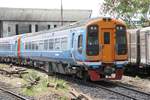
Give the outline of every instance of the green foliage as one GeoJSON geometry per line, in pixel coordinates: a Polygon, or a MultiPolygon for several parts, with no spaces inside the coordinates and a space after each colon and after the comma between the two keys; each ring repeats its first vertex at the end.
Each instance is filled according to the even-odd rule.
{"type": "Polygon", "coordinates": [[[41,77],[41,78],[38,84],[33,86],[32,88],[26,88],[26,87],[22,89],[23,94],[31,96],[36,95],[41,92],[44,91],[48,90],[47,89],[47,82],[48,80],[47,79],[42,77],[38,72],[33,70],[28,70],[28,74],[25,74],[23,77],[23,78],[27,83],[27,84],[38,77],[41,77]]]}
{"type": "Polygon", "coordinates": [[[141,14],[141,21],[144,22],[146,21],[146,15],[150,8],[149,9],[150,5],[150,0],[104,0],[103,8],[103,12],[106,13],[110,13],[111,15],[115,15],[114,14],[120,18],[122,18],[127,21],[129,22],[129,23],[126,24],[130,24],[130,23],[130,21],[133,16],[137,16],[137,14],[141,14]]]}
{"type": "Polygon", "coordinates": [[[61,90],[66,91],[68,91],[68,85],[66,81],[59,79],[55,77],[50,77],[49,80],[50,83],[56,83],[57,85],[57,89],[61,91],[61,90]]]}
{"type": "MultiPolygon", "coordinates": [[[[23,78],[27,83],[31,81],[31,80],[36,78],[39,77],[40,77],[40,80],[37,85],[33,85],[33,87],[31,88],[26,88],[26,87],[22,89],[22,93],[25,95],[32,96],[40,95],[38,94],[45,92],[49,92],[50,90],[47,86],[48,83],[53,83],[58,85],[56,91],[68,92],[68,84],[67,86],[66,81],[58,79],[54,77],[50,77],[49,75],[49,77],[45,74],[38,72],[34,70],[28,70],[28,74],[25,74],[23,77],[23,78]]],[[[66,100],[65,98],[67,97],[62,97],[62,100],[66,100]]]]}
{"type": "Polygon", "coordinates": [[[68,100],[67,97],[63,96],[65,97],[61,97],[60,100],[68,100]]]}
{"type": "Polygon", "coordinates": [[[28,74],[23,75],[23,79],[28,82],[32,81],[33,80],[38,77],[38,73],[36,71],[28,70],[28,74]]]}

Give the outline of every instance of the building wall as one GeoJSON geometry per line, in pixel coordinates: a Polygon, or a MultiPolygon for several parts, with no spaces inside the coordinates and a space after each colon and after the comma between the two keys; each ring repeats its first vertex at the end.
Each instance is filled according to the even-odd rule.
{"type": "MultiPolygon", "coordinates": [[[[1,33],[0,31],[1,37],[13,36],[14,35],[28,33],[39,31],[51,29],[55,28],[55,26],[57,27],[61,26],[61,23],[59,22],[40,22],[42,21],[37,22],[33,21],[34,22],[30,21],[31,22],[25,21],[2,21],[0,24],[0,28],[2,31],[1,33]]],[[[63,25],[65,25],[73,22],[64,22],[63,25]]]]}

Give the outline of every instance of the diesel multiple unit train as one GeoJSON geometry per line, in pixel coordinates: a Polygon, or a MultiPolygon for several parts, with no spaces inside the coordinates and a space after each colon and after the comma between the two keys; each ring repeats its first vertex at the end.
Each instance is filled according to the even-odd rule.
{"type": "Polygon", "coordinates": [[[129,66],[126,67],[127,71],[132,73],[133,74],[150,74],[150,27],[145,27],[147,28],[136,29],[132,29],[128,30],[128,48],[129,54],[128,52],[129,57],[128,55],[129,61],[129,66]]]}
{"type": "Polygon", "coordinates": [[[110,18],[93,18],[95,19],[90,19],[78,22],[65,26],[47,31],[43,31],[35,33],[28,33],[20,35],[10,37],[2,38],[0,40],[0,60],[2,61],[21,64],[22,65],[29,65],[35,67],[39,67],[43,69],[49,73],[58,73],[65,74],[74,75],[80,78],[86,79],[88,78],[94,81],[98,81],[102,79],[117,80],[122,78],[123,72],[123,66],[127,63],[128,59],[127,48],[127,36],[126,25],[122,20],[110,18]]]}

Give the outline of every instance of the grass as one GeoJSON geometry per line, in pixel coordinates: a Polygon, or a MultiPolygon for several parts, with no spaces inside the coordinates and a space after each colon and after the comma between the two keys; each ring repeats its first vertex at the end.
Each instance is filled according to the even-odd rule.
{"type": "Polygon", "coordinates": [[[2,68],[0,69],[8,67],[8,65],[4,64],[0,64],[0,68],[2,68]]]}
{"type": "MultiPolygon", "coordinates": [[[[46,93],[47,92],[51,92],[49,91],[54,92],[55,90],[56,94],[58,92],[62,94],[62,93],[66,93],[69,89],[67,88],[69,87],[66,83],[66,81],[62,80],[52,77],[40,72],[30,69],[26,70],[28,71],[28,74],[23,75],[23,79],[27,82],[30,82],[31,79],[36,79],[34,78],[40,77],[40,80],[38,84],[33,86],[33,87],[29,89],[27,88],[26,87],[21,90],[24,95],[31,96],[35,96],[39,95],[44,92],[46,93]],[[47,87],[48,82],[49,83],[57,84],[57,89],[51,88],[51,89],[47,87]]],[[[61,100],[66,100],[66,99],[65,95],[61,100]]]]}
{"type": "Polygon", "coordinates": [[[137,74],[135,77],[136,81],[137,80],[141,79],[137,74]]]}
{"type": "MultiPolygon", "coordinates": [[[[10,83],[14,84],[15,87],[18,82],[19,84],[20,82],[21,86],[26,86],[22,88],[21,87],[20,92],[23,94],[29,96],[37,97],[43,95],[50,93],[55,94],[55,93],[59,95],[60,96],[60,100],[67,100],[67,95],[69,91],[69,87],[66,81],[59,79],[58,78],[46,75],[45,73],[39,72],[33,69],[27,69],[28,74],[24,74],[22,75],[22,79],[18,78],[10,81],[10,83]],[[33,86],[32,88],[28,88],[26,87],[29,83],[30,82],[36,78],[39,77],[40,77],[40,80],[38,84],[33,86]],[[47,85],[48,83],[57,84],[57,88],[56,89],[54,88],[47,87],[47,85]]],[[[0,64],[0,69],[2,68],[9,67],[8,65],[4,64],[0,64]]],[[[10,80],[9,78],[8,80],[10,80]]]]}

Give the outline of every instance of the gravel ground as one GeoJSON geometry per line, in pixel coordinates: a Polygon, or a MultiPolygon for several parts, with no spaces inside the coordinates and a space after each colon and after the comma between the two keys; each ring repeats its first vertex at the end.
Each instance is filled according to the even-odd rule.
{"type": "Polygon", "coordinates": [[[128,85],[132,87],[133,88],[138,89],[144,91],[148,93],[150,93],[150,79],[144,79],[137,77],[123,76],[122,80],[116,82],[118,82],[123,83],[128,85]]]}
{"type": "Polygon", "coordinates": [[[121,93],[127,94],[129,96],[136,98],[138,100],[150,100],[150,94],[149,96],[144,94],[143,94],[130,90],[120,87],[114,87],[110,89],[117,91],[121,93]]]}
{"type": "MultiPolygon", "coordinates": [[[[122,98],[122,97],[115,94],[109,92],[102,89],[96,88],[95,86],[95,88],[82,85],[76,84],[72,84],[72,88],[73,87],[79,91],[89,96],[94,100],[125,100],[125,98],[122,98]]],[[[128,86],[139,90],[144,91],[148,93],[150,93],[150,79],[142,79],[138,77],[132,78],[134,77],[124,76],[123,76],[122,80],[116,81],[114,82],[117,82],[125,84],[125,86],[128,86]]],[[[115,87],[111,86],[113,87],[110,87],[111,89],[119,91],[120,93],[124,93],[129,95],[130,96],[135,97],[139,100],[150,100],[150,95],[149,97],[144,95],[142,95],[132,91],[129,91],[123,88],[115,87]]]]}
{"type": "Polygon", "coordinates": [[[0,90],[0,100],[21,100],[12,95],[4,92],[0,90]]]}
{"type": "MultiPolygon", "coordinates": [[[[20,91],[20,90],[24,83],[24,80],[15,76],[7,77],[9,76],[5,75],[0,74],[0,87],[2,87],[11,91],[13,91],[17,93],[21,93],[20,91]]],[[[62,93],[61,91],[59,95],[58,91],[53,92],[52,90],[55,90],[52,88],[50,88],[50,91],[45,92],[44,90],[41,94],[40,92],[39,95],[35,95],[33,98],[33,96],[29,97],[31,96],[24,96],[24,95],[22,96],[29,98],[27,99],[36,100],[63,100],[62,97],[64,97],[64,94],[60,94],[62,93]]],[[[5,64],[0,64],[0,68],[2,66],[6,67],[10,66],[5,64]]],[[[17,100],[15,99],[9,99],[9,98],[7,99],[0,98],[0,100],[17,100]]],[[[40,73],[39,71],[39,74],[43,75],[47,75],[44,73],[40,73]]],[[[2,97],[1,95],[5,95],[4,96],[2,96],[7,98],[6,95],[2,94],[1,94],[0,97],[2,97]]],[[[10,96],[8,95],[8,97],[12,97],[10,96]]],[[[19,94],[21,95],[23,94],[19,94]]]]}
{"type": "Polygon", "coordinates": [[[130,100],[130,99],[122,97],[122,96],[109,92],[106,90],[101,89],[96,87],[91,87],[79,84],[73,83],[71,86],[78,91],[80,91],[80,92],[89,96],[94,100],[130,100]]]}
{"type": "Polygon", "coordinates": [[[35,98],[37,100],[62,100],[60,95],[53,93],[49,94],[51,93],[48,94],[44,96],[40,96],[35,98]]]}
{"type": "MultiPolygon", "coordinates": [[[[75,90],[80,92],[81,93],[85,94],[90,97],[94,100],[129,100],[129,99],[121,97],[122,96],[112,93],[111,93],[105,90],[95,87],[91,87],[75,83],[71,83],[71,88],[72,86],[75,90]]],[[[122,80],[116,82],[124,83],[128,85],[128,84],[134,86],[134,87],[145,91],[150,93],[150,79],[143,79],[136,77],[136,78],[125,76],[124,76],[122,80]]],[[[12,87],[14,88],[13,91],[18,91],[13,87],[20,86],[21,86],[21,83],[19,78],[9,77],[4,77],[4,76],[0,74],[0,85],[2,81],[3,82],[4,82],[8,84],[11,83],[12,87]]],[[[34,99],[36,100],[60,100],[61,96],[56,93],[47,93],[47,94],[43,96],[39,96],[34,99]]],[[[3,99],[3,98],[1,99],[1,93],[2,95],[1,90],[0,92],[0,100],[3,100],[9,100],[9,98],[7,99],[3,99]]],[[[119,92],[124,92],[124,91],[117,88],[113,88],[115,89],[121,91],[119,92]]],[[[144,98],[139,98],[142,100],[144,100],[144,98]]],[[[10,100],[14,100],[11,98],[10,100]]],[[[129,94],[131,94],[130,91],[129,94]]],[[[132,95],[134,95],[133,93],[132,95]]]]}
{"type": "MultiPolygon", "coordinates": [[[[1,87],[5,89],[9,89],[7,90],[11,91],[15,93],[18,93],[20,96],[21,94],[19,94],[19,92],[18,88],[20,87],[15,87],[7,83],[0,81],[0,87],[1,87]]],[[[9,96],[8,93],[6,93],[4,94],[8,94],[6,95],[8,96],[4,95],[3,97],[5,97],[6,96],[6,97],[10,97],[10,98],[13,96],[10,94],[9,96]]],[[[32,97],[21,95],[27,98],[32,100],[33,98],[32,97]]],[[[4,93],[2,94],[0,94],[0,96],[1,97],[4,93]]],[[[13,100],[17,100],[16,99],[15,99],[12,98],[12,99],[13,100]]],[[[3,99],[2,100],[6,100],[8,99],[6,99],[3,99]]],[[[8,98],[9,99],[8,100],[11,100],[11,99],[8,98]]],[[[18,100],[19,100],[21,99],[17,99],[18,100]]],[[[1,98],[0,99],[0,100],[2,99],[1,98]]]]}

